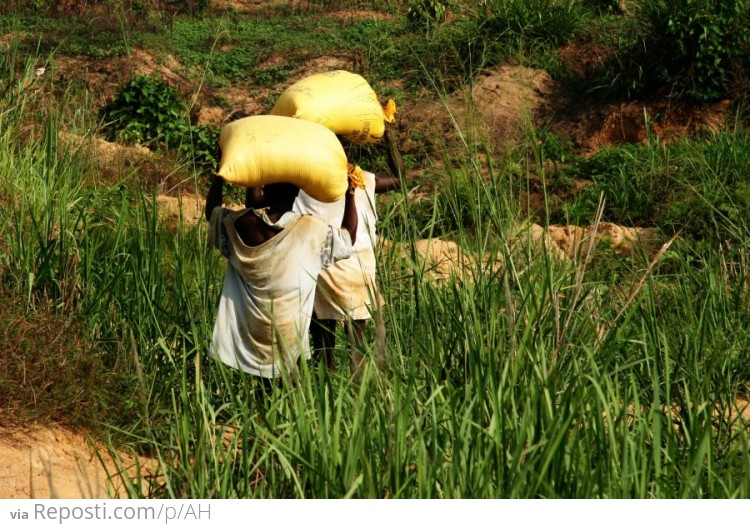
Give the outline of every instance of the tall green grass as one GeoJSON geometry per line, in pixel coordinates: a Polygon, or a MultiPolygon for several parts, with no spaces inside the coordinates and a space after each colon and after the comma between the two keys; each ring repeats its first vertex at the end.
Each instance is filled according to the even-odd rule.
{"type": "MultiPolygon", "coordinates": [[[[615,284],[603,282],[585,253],[574,261],[560,261],[516,233],[519,214],[513,179],[503,164],[488,167],[479,152],[469,147],[460,162],[445,163],[444,184],[435,198],[455,226],[451,235],[471,257],[458,266],[456,277],[434,282],[415,252],[416,242],[434,229],[411,224],[412,205],[406,190],[381,212],[380,235],[398,243],[380,255],[380,280],[385,305],[380,313],[385,334],[389,365],[376,367],[373,332],[368,334],[368,365],[360,377],[304,368],[296,385],[277,388],[270,397],[257,402],[254,378],[223,367],[206,357],[224,263],[207,245],[204,224],[168,226],[160,219],[155,201],[121,184],[101,189],[81,175],[95,171],[82,156],[57,139],[63,123],[53,113],[39,113],[40,133],[20,133],[32,99],[24,79],[34,74],[11,53],[0,59],[6,79],[24,71],[18,83],[6,81],[0,105],[0,188],[3,293],[20,298],[30,310],[42,301],[54,303],[60,315],[82,319],[92,342],[106,349],[113,361],[128,362],[132,385],[121,392],[136,405],[129,419],[108,421],[113,441],[154,457],[159,465],[155,476],[124,477],[132,497],[368,497],[378,498],[537,497],[748,497],[750,489],[746,423],[736,415],[735,399],[746,394],[750,332],[744,325],[750,305],[747,288],[747,239],[742,232],[733,251],[710,251],[669,259],[669,272],[635,266],[615,284]]],[[[527,167],[532,151],[523,149],[512,162],[527,167]]]]}
{"type": "Polygon", "coordinates": [[[207,249],[204,232],[179,226],[175,232],[160,219],[155,199],[127,186],[128,173],[121,183],[104,188],[88,155],[60,139],[61,126],[56,108],[40,109],[35,97],[33,59],[24,63],[12,49],[0,62],[6,82],[2,89],[0,131],[0,189],[4,210],[0,224],[4,250],[2,257],[2,292],[22,298],[29,308],[50,303],[61,316],[84,320],[88,336],[109,351],[112,363],[128,362],[133,372],[138,366],[147,372],[139,394],[146,397],[166,395],[170,390],[153,387],[182,370],[182,357],[176,349],[205,338],[210,329],[218,262],[207,249]],[[37,109],[39,123],[30,130],[27,116],[37,109]]]}

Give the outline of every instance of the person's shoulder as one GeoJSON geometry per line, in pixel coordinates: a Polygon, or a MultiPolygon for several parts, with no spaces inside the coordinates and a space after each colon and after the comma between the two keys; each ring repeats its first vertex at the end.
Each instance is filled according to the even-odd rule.
{"type": "Polygon", "coordinates": [[[336,230],[342,229],[331,225],[318,217],[314,215],[301,215],[297,223],[298,227],[305,232],[304,236],[308,238],[314,238],[324,240],[328,238],[336,230]]]}
{"type": "Polygon", "coordinates": [[[216,216],[221,218],[221,220],[234,219],[247,213],[251,209],[237,206],[216,206],[212,212],[212,217],[216,216]]]}
{"type": "Polygon", "coordinates": [[[299,218],[298,223],[301,227],[314,228],[326,228],[328,225],[321,219],[315,215],[311,214],[299,214],[299,218]]]}
{"type": "Polygon", "coordinates": [[[251,209],[243,206],[226,206],[222,208],[226,211],[227,215],[230,215],[236,217],[244,215],[251,211],[251,209]]]}

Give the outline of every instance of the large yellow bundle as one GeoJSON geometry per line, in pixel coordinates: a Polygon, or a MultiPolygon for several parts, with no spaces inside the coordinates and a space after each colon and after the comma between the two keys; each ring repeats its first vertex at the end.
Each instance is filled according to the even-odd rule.
{"type": "Polygon", "coordinates": [[[280,116],[263,115],[243,118],[229,124],[222,129],[220,137],[221,157],[218,174],[229,182],[248,187],[283,182],[297,185],[314,198],[323,202],[332,202],[342,197],[347,189],[347,158],[342,146],[335,134],[326,127],[312,122],[280,116]]]}
{"type": "Polygon", "coordinates": [[[384,110],[380,104],[374,91],[362,76],[341,70],[314,75],[304,78],[285,90],[272,109],[271,114],[293,117],[319,123],[329,128],[336,134],[358,144],[365,144],[378,141],[384,134],[385,122],[394,123],[395,105],[391,100],[384,110]]]}

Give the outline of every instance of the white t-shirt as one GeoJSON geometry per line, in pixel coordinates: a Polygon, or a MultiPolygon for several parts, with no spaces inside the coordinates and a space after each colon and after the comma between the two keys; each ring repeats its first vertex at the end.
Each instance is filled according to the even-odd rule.
{"type": "MultiPolygon", "coordinates": [[[[365,250],[372,250],[375,243],[377,215],[375,205],[375,174],[364,171],[363,176],[365,183],[365,189],[357,188],[355,192],[355,200],[358,217],[358,224],[356,240],[353,246],[354,252],[365,250]]],[[[293,207],[293,211],[301,215],[313,215],[328,224],[337,228],[341,226],[345,207],[345,197],[331,203],[323,203],[311,197],[301,189],[293,207]]]]}
{"type": "Polygon", "coordinates": [[[291,374],[300,355],[310,358],[308,335],[313,307],[317,277],[322,270],[337,260],[349,257],[352,249],[349,233],[341,228],[334,228],[316,218],[288,212],[274,225],[282,231],[256,248],[245,245],[234,228],[234,223],[241,216],[254,210],[232,211],[218,206],[211,214],[209,240],[228,260],[210,351],[210,355],[228,365],[254,375],[268,378],[280,376],[283,364],[291,374]]]}
{"type": "MultiPolygon", "coordinates": [[[[358,217],[358,224],[356,240],[353,247],[352,257],[337,262],[322,272],[318,279],[318,292],[315,299],[314,310],[317,318],[342,320],[348,317],[357,320],[371,318],[370,306],[374,298],[379,297],[375,283],[376,265],[373,247],[376,243],[375,175],[370,172],[364,172],[365,189],[356,188],[355,193],[355,200],[358,217]]],[[[294,211],[303,215],[308,214],[315,216],[335,227],[339,227],[342,221],[345,207],[345,198],[331,203],[324,203],[316,200],[301,190],[293,206],[294,211]]]]}

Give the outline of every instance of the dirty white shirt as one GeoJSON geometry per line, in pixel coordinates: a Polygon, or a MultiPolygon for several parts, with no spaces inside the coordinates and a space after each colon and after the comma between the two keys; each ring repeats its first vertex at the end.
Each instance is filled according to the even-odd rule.
{"type": "MultiPolygon", "coordinates": [[[[373,299],[377,294],[375,285],[376,265],[373,247],[376,243],[375,174],[364,171],[363,175],[365,183],[365,189],[356,188],[355,193],[355,200],[358,217],[358,226],[356,240],[353,247],[352,257],[338,262],[321,272],[318,281],[318,293],[315,299],[314,311],[320,319],[369,319],[371,315],[369,307],[373,299]]],[[[310,214],[335,227],[340,225],[344,214],[345,202],[344,198],[332,203],[324,203],[316,200],[301,190],[293,206],[293,211],[302,214],[310,214]]]]}
{"type": "Polygon", "coordinates": [[[310,357],[308,334],[311,318],[317,278],[320,272],[337,260],[349,257],[353,249],[348,231],[335,228],[314,217],[288,212],[274,224],[261,212],[260,217],[270,225],[280,230],[273,238],[256,247],[249,247],[241,240],[234,227],[235,220],[246,213],[257,213],[253,210],[232,211],[222,207],[216,207],[211,214],[209,240],[228,260],[210,351],[210,355],[228,365],[254,375],[268,378],[280,376],[283,365],[291,374],[299,356],[310,357]]]}

